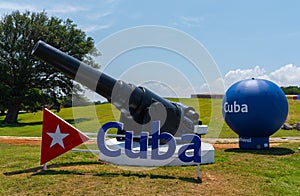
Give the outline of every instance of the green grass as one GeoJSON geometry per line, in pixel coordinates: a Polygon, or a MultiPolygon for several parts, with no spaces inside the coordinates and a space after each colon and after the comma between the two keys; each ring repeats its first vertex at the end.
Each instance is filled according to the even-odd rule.
{"type": "Polygon", "coordinates": [[[41,171],[39,164],[40,146],[16,145],[0,143],[1,158],[0,161],[0,195],[154,195],[161,195],[165,194],[172,195],[286,195],[300,195],[300,153],[295,152],[300,145],[300,143],[285,143],[268,150],[258,151],[248,151],[237,149],[216,149],[214,164],[201,166],[201,175],[203,182],[201,183],[195,179],[196,175],[196,166],[174,167],[162,167],[149,170],[136,171],[132,170],[127,170],[98,161],[96,155],[89,153],[81,153],[69,152],[53,160],[48,163],[48,171],[41,171]]]}
{"type": "MultiPolygon", "coordinates": [[[[58,115],[84,132],[97,132],[101,125],[106,122],[111,121],[118,121],[120,113],[110,104],[103,104],[101,105],[69,108],[65,108],[60,111],[58,115]]],[[[185,98],[177,100],[170,99],[174,101],[179,101],[187,105],[194,107],[200,114],[200,118],[203,122],[203,124],[209,125],[209,131],[206,137],[220,138],[235,138],[237,136],[224,122],[221,112],[221,99],[192,99],[185,98]]],[[[8,135],[13,136],[41,136],[42,118],[42,112],[40,111],[35,113],[24,113],[19,115],[19,124],[11,125],[0,124],[0,135],[4,136],[8,135]]],[[[287,119],[287,123],[294,124],[300,121],[300,101],[294,100],[289,100],[289,114],[287,119]]],[[[295,130],[279,130],[271,137],[279,137],[300,136],[300,132],[295,130]]],[[[0,116],[0,123],[4,118],[4,116],[0,116]]]]}
{"type": "MultiPolygon", "coordinates": [[[[102,105],[68,108],[63,108],[59,113],[52,111],[71,124],[75,126],[84,132],[97,132],[101,125],[102,124],[109,121],[115,121],[119,118],[119,114],[117,110],[110,104],[102,104],[102,105]]],[[[42,116],[42,111],[34,113],[23,113],[19,114],[18,124],[10,125],[0,123],[0,135],[5,136],[41,136],[42,124],[43,117],[42,116]]],[[[0,121],[4,120],[4,116],[0,116],[0,121]]]]}
{"type": "MultiPolygon", "coordinates": [[[[42,171],[39,165],[40,153],[40,145],[19,145],[0,143],[1,158],[0,163],[0,195],[134,195],[217,195],[300,195],[300,153],[296,153],[300,143],[284,143],[268,150],[256,151],[248,151],[237,149],[215,149],[215,164],[201,166],[201,175],[204,182],[200,183],[196,178],[196,166],[176,167],[162,167],[149,170],[136,171],[114,166],[98,161],[98,157],[91,153],[81,153],[69,152],[49,162],[49,171],[42,171]]],[[[119,119],[119,112],[109,104],[63,109],[57,114],[84,132],[97,132],[101,124],[110,121],[115,121],[119,119]]],[[[209,124],[209,137],[238,137],[224,123],[221,112],[221,100],[197,99],[180,99],[179,101],[196,108],[200,113],[200,117],[204,124],[209,124]]],[[[6,125],[0,124],[0,135],[31,136],[41,136],[42,118],[42,112],[35,113],[24,113],[19,115],[19,125],[6,125]]],[[[293,124],[300,120],[300,101],[289,100],[289,114],[287,122],[293,124]]],[[[290,131],[280,130],[272,136],[278,137],[299,136],[299,131],[290,131]]],[[[80,148],[86,148],[83,144],[80,148]]],[[[4,119],[1,115],[0,121],[4,119]]]]}

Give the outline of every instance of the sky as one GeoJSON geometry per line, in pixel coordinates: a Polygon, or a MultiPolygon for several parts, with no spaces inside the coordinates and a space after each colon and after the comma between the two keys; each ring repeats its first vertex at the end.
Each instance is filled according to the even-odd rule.
{"type": "Polygon", "coordinates": [[[135,0],[93,0],[81,1],[77,0],[25,1],[1,0],[0,5],[0,15],[11,13],[13,10],[46,11],[49,16],[54,16],[64,19],[70,18],[81,29],[94,39],[96,45],[102,55],[97,60],[101,65],[101,70],[117,78],[140,85],[144,85],[164,96],[171,96],[175,95],[187,97],[192,93],[200,93],[204,92],[221,93],[236,81],[253,77],[271,80],[280,86],[300,85],[300,11],[300,1],[294,0],[287,1],[273,0],[246,0],[242,1],[234,0],[194,0],[186,1],[168,0],[164,1],[154,0],[149,1],[135,0]],[[135,34],[140,27],[149,27],[161,30],[171,30],[170,34],[164,37],[154,33],[150,34],[146,33],[135,34]],[[184,38],[192,38],[205,49],[201,53],[193,46],[189,49],[188,41],[184,38]],[[188,55],[197,55],[197,51],[199,58],[208,54],[213,61],[199,62],[188,55]],[[118,39],[109,48],[112,54],[108,54],[107,49],[102,46],[104,42],[114,38],[118,39]],[[214,75],[215,82],[210,80],[205,66],[216,66],[218,70],[210,70],[214,75]],[[118,47],[129,44],[137,40],[138,44],[132,48],[124,49],[117,54],[118,47]],[[173,48],[170,42],[186,46],[184,54],[173,48]],[[156,38],[164,39],[165,45],[156,42],[156,38]],[[132,33],[125,36],[125,40],[120,38],[127,33],[132,33]],[[224,84],[226,88],[216,88],[224,84]],[[204,65],[197,66],[197,62],[204,65]],[[109,55],[112,59],[106,60],[109,55]],[[187,35],[181,38],[183,34],[187,35]]]}

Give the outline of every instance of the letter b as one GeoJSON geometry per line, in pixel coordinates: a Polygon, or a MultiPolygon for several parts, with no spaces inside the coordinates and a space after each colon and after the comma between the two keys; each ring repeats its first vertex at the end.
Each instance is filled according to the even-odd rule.
{"type": "Polygon", "coordinates": [[[171,157],[174,153],[176,149],[176,142],[172,135],[168,133],[161,133],[160,135],[160,121],[153,121],[152,124],[152,148],[151,159],[159,160],[163,160],[171,157]],[[167,152],[163,153],[164,154],[159,154],[159,141],[160,139],[164,139],[164,140],[168,141],[168,148],[167,152]]]}
{"type": "Polygon", "coordinates": [[[237,104],[235,100],[234,102],[234,112],[236,113],[240,112],[240,105],[238,103],[237,104]]]}

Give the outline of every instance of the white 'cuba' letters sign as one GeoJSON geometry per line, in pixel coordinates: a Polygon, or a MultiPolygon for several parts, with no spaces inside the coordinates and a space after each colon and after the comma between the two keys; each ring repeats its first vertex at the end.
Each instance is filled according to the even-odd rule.
{"type": "MultiPolygon", "coordinates": [[[[174,137],[170,134],[165,132],[160,133],[160,121],[152,121],[152,142],[151,159],[156,160],[164,160],[169,158],[173,156],[176,148],[176,141],[174,137]],[[168,145],[168,151],[162,154],[159,153],[159,142],[161,139],[166,140],[168,145]]],[[[181,141],[192,141],[184,145],[179,149],[178,154],[178,158],[183,162],[190,162],[201,163],[201,140],[199,136],[195,134],[185,134],[181,136],[181,141]],[[189,149],[193,149],[193,156],[187,156],[187,150],[191,150],[189,149]]],[[[140,137],[140,148],[139,152],[133,151],[132,149],[133,137],[133,133],[129,131],[126,131],[125,136],[125,153],[128,158],[136,159],[134,158],[146,159],[147,155],[149,132],[141,132],[140,137]]],[[[106,133],[110,128],[116,128],[119,130],[123,130],[123,123],[117,122],[108,122],[101,127],[98,133],[97,138],[97,144],[100,152],[107,156],[112,157],[116,157],[121,156],[121,149],[113,150],[108,148],[105,143],[106,133]]]]}

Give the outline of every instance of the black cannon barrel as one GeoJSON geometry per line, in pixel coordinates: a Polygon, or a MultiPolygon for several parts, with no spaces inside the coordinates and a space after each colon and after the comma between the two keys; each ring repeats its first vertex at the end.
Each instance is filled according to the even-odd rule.
{"type": "Polygon", "coordinates": [[[192,133],[194,130],[194,125],[202,124],[199,120],[199,116],[193,108],[180,103],[171,102],[161,97],[144,87],[137,87],[132,84],[128,84],[123,81],[115,79],[86,64],[71,56],[42,41],[38,41],[32,52],[33,55],[38,57],[69,77],[93,90],[107,99],[121,111],[120,121],[124,123],[124,130],[139,131],[151,131],[151,121],[158,120],[162,122],[161,132],[167,132],[173,135],[180,135],[184,133],[192,133]]]}
{"type": "Polygon", "coordinates": [[[38,57],[48,63],[56,69],[69,77],[73,79],[77,78],[77,81],[88,87],[92,90],[95,90],[96,92],[111,101],[112,90],[116,82],[117,81],[113,78],[86,64],[71,56],[42,41],[38,41],[34,48],[32,52],[33,55],[38,57]]]}

